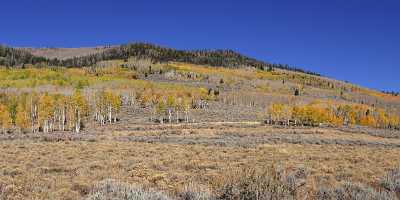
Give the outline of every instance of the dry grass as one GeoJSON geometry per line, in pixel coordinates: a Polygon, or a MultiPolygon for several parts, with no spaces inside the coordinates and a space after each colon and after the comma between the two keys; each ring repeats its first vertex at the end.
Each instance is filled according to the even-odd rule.
{"type": "MultiPolygon", "coordinates": [[[[291,130],[276,128],[265,128],[264,133],[260,132],[260,128],[254,127],[241,128],[234,125],[214,125],[207,128],[173,127],[166,126],[143,126],[141,131],[111,132],[105,132],[93,140],[87,140],[83,137],[75,140],[40,140],[24,139],[0,140],[0,173],[1,177],[0,184],[2,195],[9,199],[77,199],[87,196],[96,183],[105,179],[111,179],[132,184],[138,184],[175,194],[191,181],[214,188],[218,182],[231,168],[241,168],[269,166],[273,164],[289,170],[300,166],[309,170],[310,176],[308,187],[312,189],[320,185],[333,186],[344,181],[362,182],[367,184],[378,185],[386,172],[396,167],[400,162],[400,148],[386,146],[326,144],[322,145],[310,144],[296,144],[281,142],[276,144],[260,143],[249,146],[228,146],[179,142],[165,143],[156,140],[151,143],[146,141],[140,142],[125,141],[120,139],[127,136],[143,135],[147,132],[149,136],[165,137],[169,135],[180,136],[181,141],[187,137],[196,136],[199,141],[205,138],[212,140],[217,135],[227,135],[235,133],[242,134],[242,138],[279,133],[283,135],[294,135],[298,137],[337,137],[341,135],[350,139],[356,138],[357,134],[336,132],[325,130],[316,130],[300,129],[295,133],[291,130]],[[157,127],[170,133],[161,132],[157,127]],[[157,130],[145,130],[148,128],[157,130]]],[[[387,139],[358,134],[358,140],[373,141],[387,139]]],[[[392,142],[398,141],[393,138],[392,142]]]]}

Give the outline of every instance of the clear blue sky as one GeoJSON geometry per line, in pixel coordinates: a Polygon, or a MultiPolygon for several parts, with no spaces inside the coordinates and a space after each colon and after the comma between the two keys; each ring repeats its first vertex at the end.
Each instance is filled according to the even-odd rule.
{"type": "Polygon", "coordinates": [[[12,46],[30,46],[75,47],[125,43],[131,41],[144,41],[181,49],[197,49],[230,48],[259,59],[271,62],[286,63],[342,80],[347,80],[357,84],[380,90],[400,90],[400,0],[394,0],[253,0],[158,0],[9,0],[1,2],[0,13],[0,43],[12,46]]]}

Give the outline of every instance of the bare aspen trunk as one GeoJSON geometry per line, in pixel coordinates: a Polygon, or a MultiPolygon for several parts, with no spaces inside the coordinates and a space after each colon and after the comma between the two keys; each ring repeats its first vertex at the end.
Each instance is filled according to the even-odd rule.
{"type": "Polygon", "coordinates": [[[36,105],[33,104],[33,100],[31,98],[31,128],[33,133],[37,132],[36,131],[35,125],[36,123],[36,117],[37,109],[36,105]]]}
{"type": "Polygon", "coordinates": [[[155,108],[153,108],[155,107],[151,108],[150,115],[150,121],[153,122],[153,115],[155,112],[155,108]]]}
{"type": "Polygon", "coordinates": [[[53,132],[53,121],[51,120],[49,120],[49,132],[53,132]]]}
{"type": "Polygon", "coordinates": [[[171,117],[172,119],[172,113],[171,109],[168,109],[168,122],[171,123],[172,123],[171,117]]]}
{"type": "Polygon", "coordinates": [[[62,117],[61,122],[61,127],[62,125],[61,130],[64,131],[65,129],[65,122],[66,118],[65,113],[66,113],[65,108],[65,106],[62,110],[62,114],[61,119],[62,117]]]}
{"type": "Polygon", "coordinates": [[[34,117],[33,110],[33,106],[31,103],[31,129],[32,133],[35,133],[34,126],[34,117]]]}
{"type": "Polygon", "coordinates": [[[99,118],[100,126],[104,125],[103,124],[103,119],[104,121],[103,116],[104,115],[99,115],[99,118]]]}
{"type": "Polygon", "coordinates": [[[108,113],[109,117],[108,115],[109,120],[108,118],[110,125],[112,122],[112,109],[111,105],[109,105],[108,109],[108,113]]]}
{"type": "Polygon", "coordinates": [[[176,123],[179,123],[179,111],[177,109],[176,114],[176,123]]]}
{"type": "MultiPolygon", "coordinates": [[[[72,128],[73,124],[72,126],[73,120],[73,114],[70,113],[68,116],[69,117],[68,124],[68,130],[70,130],[71,132],[72,128]]],[[[71,108],[71,113],[72,111],[72,106],[71,108]]]]}
{"type": "Polygon", "coordinates": [[[185,111],[185,120],[187,124],[189,121],[188,111],[185,111]]]}
{"type": "Polygon", "coordinates": [[[75,125],[75,132],[78,133],[80,132],[80,123],[81,125],[80,110],[78,109],[76,110],[77,118],[75,125]]]}
{"type": "Polygon", "coordinates": [[[164,119],[162,115],[161,114],[159,121],[160,119],[160,123],[163,124],[164,123],[164,119]]]}
{"type": "Polygon", "coordinates": [[[48,120],[46,120],[48,119],[44,120],[43,128],[43,132],[46,133],[48,133],[48,120]]]}
{"type": "Polygon", "coordinates": [[[58,124],[58,129],[61,130],[62,126],[61,128],[61,114],[57,116],[58,124]]]}

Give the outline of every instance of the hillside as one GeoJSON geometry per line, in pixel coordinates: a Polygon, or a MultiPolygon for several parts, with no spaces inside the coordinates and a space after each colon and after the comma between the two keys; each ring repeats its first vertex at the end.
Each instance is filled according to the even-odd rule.
{"type": "Polygon", "coordinates": [[[107,49],[112,47],[106,47],[100,46],[98,47],[90,47],[70,48],[18,48],[28,52],[37,57],[44,57],[48,59],[56,59],[61,60],[70,59],[76,57],[86,56],[102,52],[107,49]]]}
{"type": "Polygon", "coordinates": [[[0,48],[0,150],[0,199],[121,199],[141,194],[141,199],[206,200],[256,199],[254,194],[275,199],[338,199],[352,194],[355,199],[385,199],[396,200],[399,195],[400,129],[400,97],[280,65],[269,64],[228,50],[202,51],[182,51],[145,44],[131,44],[116,47],[31,49],[0,48]]]}
{"type": "Polygon", "coordinates": [[[212,109],[216,118],[209,118],[202,120],[213,121],[245,120],[252,121],[259,121],[262,117],[270,123],[279,124],[297,123],[314,126],[320,124],[324,124],[332,126],[343,125],[358,125],[394,129],[399,128],[400,97],[372,90],[344,82],[331,79],[286,66],[270,64],[250,58],[229,50],[212,50],[183,51],[142,43],[135,43],[126,45],[91,48],[83,48],[67,49],[63,48],[37,49],[30,48],[16,49],[2,46],[0,53],[3,62],[14,68],[2,70],[0,86],[5,91],[37,90],[50,92],[57,91],[70,91],[77,88],[91,91],[95,88],[112,89],[124,98],[130,99],[135,98],[140,101],[144,98],[150,98],[149,102],[143,103],[146,108],[155,109],[159,106],[168,107],[165,102],[170,98],[181,101],[186,98],[190,99],[192,108],[215,106],[216,110],[212,109]],[[233,110],[240,108],[241,112],[236,113],[224,112],[219,113],[217,108],[228,106],[233,110]],[[161,91],[162,87],[175,88],[171,94],[167,90],[161,91]],[[191,91],[184,95],[185,90],[191,91]]]}
{"type": "Polygon", "coordinates": [[[23,64],[41,64],[46,63],[47,65],[56,66],[77,67],[90,66],[100,61],[116,59],[126,59],[133,56],[137,57],[150,59],[154,62],[166,62],[170,61],[179,62],[185,62],[195,64],[201,64],[213,66],[218,66],[239,68],[249,66],[264,70],[271,70],[274,68],[284,69],[292,71],[296,71],[316,75],[320,74],[311,72],[295,67],[283,64],[273,64],[257,60],[243,55],[232,50],[178,50],[146,43],[132,43],[124,45],[89,48],[24,48],[16,49],[4,46],[0,46],[0,65],[19,66],[23,64]]]}

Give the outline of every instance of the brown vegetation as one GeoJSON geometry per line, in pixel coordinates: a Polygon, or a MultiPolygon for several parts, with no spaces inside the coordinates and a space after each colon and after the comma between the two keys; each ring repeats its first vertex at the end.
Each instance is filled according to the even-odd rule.
{"type": "Polygon", "coordinates": [[[397,169],[400,162],[399,98],[338,81],[316,76],[283,70],[266,71],[243,66],[239,68],[221,68],[174,62],[160,63],[137,57],[127,59],[101,61],[89,67],[74,68],[26,66],[22,69],[0,68],[0,150],[0,199],[108,199],[112,198],[167,199],[385,199],[395,199],[394,195],[399,193],[399,174],[397,169]]]}

